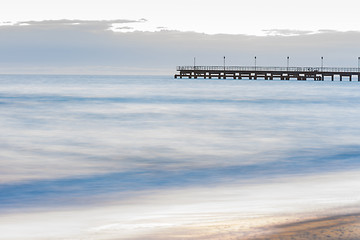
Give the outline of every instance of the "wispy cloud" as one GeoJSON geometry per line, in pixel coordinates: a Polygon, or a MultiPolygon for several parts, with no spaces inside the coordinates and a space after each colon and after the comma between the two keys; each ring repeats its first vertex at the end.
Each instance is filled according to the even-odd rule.
{"type": "Polygon", "coordinates": [[[108,28],[115,24],[121,24],[138,23],[142,23],[147,22],[147,20],[143,18],[139,20],[115,19],[117,20],[73,20],[65,19],[59,20],[55,20],[33,21],[23,21],[14,23],[13,26],[34,26],[48,28],[56,28],[60,26],[66,26],[71,25],[69,26],[77,25],[93,27],[100,27],[104,29],[108,28]]]}
{"type": "Polygon", "coordinates": [[[264,31],[266,35],[275,36],[291,36],[304,35],[314,33],[313,31],[296,30],[290,29],[266,29],[268,30],[263,30],[263,33],[264,31]]]}

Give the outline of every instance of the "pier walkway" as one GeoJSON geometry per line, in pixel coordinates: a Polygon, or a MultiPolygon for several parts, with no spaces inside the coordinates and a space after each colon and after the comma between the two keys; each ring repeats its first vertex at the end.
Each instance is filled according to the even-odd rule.
{"type": "Polygon", "coordinates": [[[327,79],[332,81],[337,80],[343,81],[344,79],[350,81],[355,80],[360,81],[360,68],[348,68],[326,67],[258,67],[254,66],[250,67],[246,66],[178,66],[177,69],[178,73],[174,75],[174,78],[190,78],[198,79],[196,78],[213,79],[211,78],[220,79],[259,79],[272,80],[276,79],[283,80],[289,80],[293,79],[298,80],[306,80],[323,81],[327,79]]]}

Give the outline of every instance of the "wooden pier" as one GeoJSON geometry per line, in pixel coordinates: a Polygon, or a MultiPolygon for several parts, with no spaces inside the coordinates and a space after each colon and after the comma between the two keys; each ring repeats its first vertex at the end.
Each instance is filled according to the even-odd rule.
{"type": "Polygon", "coordinates": [[[310,80],[319,81],[330,80],[332,81],[337,80],[341,81],[346,80],[350,81],[355,80],[360,81],[360,68],[351,68],[307,67],[260,67],[252,66],[254,67],[238,66],[178,66],[176,70],[180,73],[174,75],[174,78],[190,78],[198,79],[196,78],[211,79],[251,79],[255,80],[257,79],[272,80],[276,79],[283,80],[310,80]]]}

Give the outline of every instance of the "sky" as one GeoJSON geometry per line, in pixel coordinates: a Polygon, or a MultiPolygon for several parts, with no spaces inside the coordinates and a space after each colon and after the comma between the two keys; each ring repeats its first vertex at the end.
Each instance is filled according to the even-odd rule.
{"type": "Polygon", "coordinates": [[[150,1],[142,0],[97,0],[93,1],[77,0],[55,0],[51,1],[41,0],[30,1],[20,0],[2,1],[1,15],[2,21],[15,21],[72,19],[89,20],[140,19],[147,19],[148,23],[135,27],[144,30],[152,30],[161,27],[171,30],[191,31],[214,34],[218,33],[237,34],[261,34],[264,30],[275,29],[285,29],[311,31],[326,29],[346,31],[351,30],[360,30],[357,19],[357,9],[351,6],[357,6],[357,1],[353,0],[335,1],[321,1],[306,0],[298,1],[274,0],[270,1],[262,0],[253,1],[245,0],[204,1],[200,0],[185,0],[181,1],[155,0],[150,1]]]}
{"type": "Polygon", "coordinates": [[[147,1],[143,0],[119,1],[112,0],[94,1],[52,1],[38,0],[34,1],[15,0],[2,2],[0,13],[0,71],[4,73],[34,73],[38,72],[51,73],[147,74],[172,74],[176,65],[191,65],[195,56],[199,65],[221,65],[222,56],[227,55],[228,65],[252,65],[254,56],[258,56],[258,65],[281,66],[286,64],[286,57],[290,56],[292,66],[316,66],[320,64],[320,57],[324,56],[324,66],[341,66],[356,67],[360,51],[358,44],[360,27],[357,23],[357,18],[356,1],[352,0],[339,1],[286,1],[282,0],[266,1],[242,1],[228,0],[216,2],[187,0],[179,2],[160,0],[147,1]]]}

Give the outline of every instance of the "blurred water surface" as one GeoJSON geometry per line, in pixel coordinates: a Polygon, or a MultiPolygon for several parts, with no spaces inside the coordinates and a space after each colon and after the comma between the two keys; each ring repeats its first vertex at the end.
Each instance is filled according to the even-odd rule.
{"type": "Polygon", "coordinates": [[[72,76],[40,75],[0,75],[0,212],[10,212],[27,209],[106,205],[106,201],[131,199],[141,192],[154,191],[184,190],[194,188],[219,188],[233,184],[238,187],[273,182],[286,183],[287,179],[297,179],[303,177],[315,177],[322,174],[342,174],[348,171],[360,170],[360,107],[359,82],[268,81],[232,80],[177,80],[164,76],[72,76]]]}
{"type": "Polygon", "coordinates": [[[19,197],[39,200],[60,194],[93,194],[128,190],[198,184],[212,184],[224,181],[238,181],[242,179],[259,179],[291,174],[316,173],[320,171],[338,171],[359,167],[360,145],[360,128],[357,122],[360,117],[358,83],[334,82],[235,81],[173,80],[166,77],[138,76],[12,76],[0,77],[1,130],[1,173],[2,203],[10,203],[19,197]]]}

